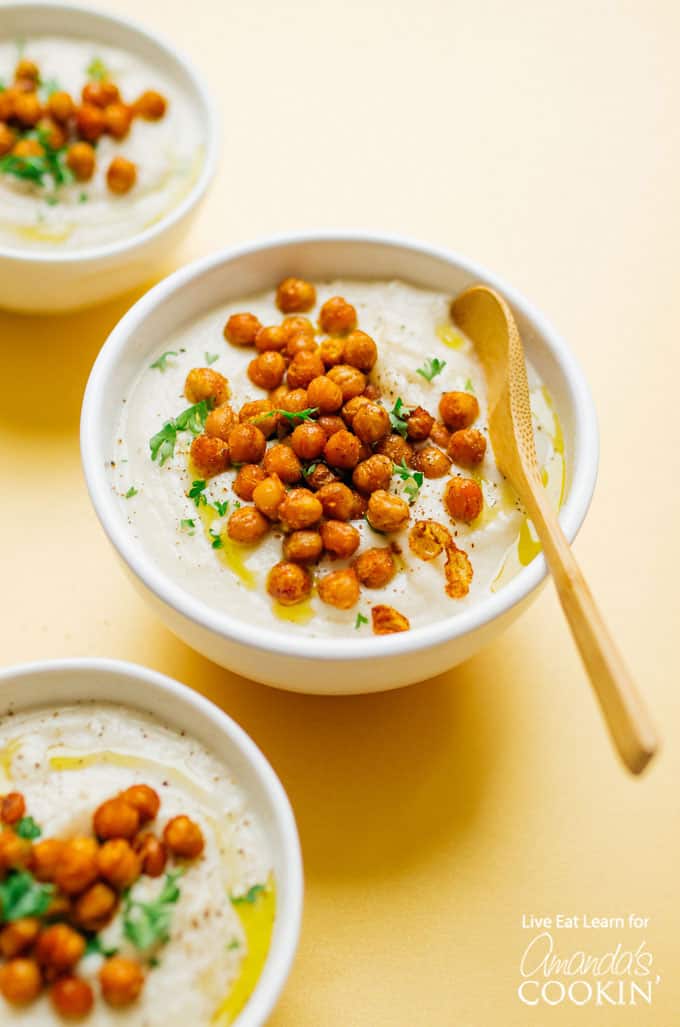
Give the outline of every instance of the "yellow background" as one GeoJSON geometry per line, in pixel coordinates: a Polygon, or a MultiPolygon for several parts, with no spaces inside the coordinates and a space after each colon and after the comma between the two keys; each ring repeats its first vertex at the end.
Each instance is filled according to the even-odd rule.
{"type": "Polygon", "coordinates": [[[396,693],[341,700],[279,694],[218,669],[176,641],[144,607],[118,566],[88,503],[78,457],[78,419],[82,393],[95,354],[132,298],[59,320],[0,315],[2,663],[70,655],[110,655],[139,661],[185,681],[218,702],[252,734],[278,770],[296,809],[306,861],[307,901],[299,959],[273,1021],[274,1027],[628,1027],[672,1027],[680,1021],[678,914],[678,598],[680,488],[677,434],[680,305],[678,57],[680,9],[672,0],[542,0],[318,2],[118,0],[115,7],[160,28],[199,61],[222,102],[225,147],[220,178],[176,264],[229,244],[274,232],[321,226],[360,226],[406,233],[459,250],[504,275],[541,307],[571,342],[592,384],[602,428],[601,472],[594,504],[575,548],[665,737],[665,751],[643,780],[630,780],[615,761],[551,586],[498,643],[448,675],[396,693]],[[521,954],[531,934],[519,926],[522,913],[557,913],[641,914],[652,919],[644,932],[558,932],[559,949],[596,951],[646,939],[662,979],[653,1009],[527,1008],[515,996],[521,954]]]}

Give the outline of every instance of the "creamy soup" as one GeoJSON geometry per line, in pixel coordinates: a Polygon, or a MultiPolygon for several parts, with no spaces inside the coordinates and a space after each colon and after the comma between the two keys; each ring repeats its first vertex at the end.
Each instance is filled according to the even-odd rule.
{"type": "MultiPolygon", "coordinates": [[[[94,42],[41,35],[22,41],[0,41],[0,154],[0,245],[13,249],[49,251],[76,250],[120,241],[141,232],[160,220],[184,199],[199,175],[203,159],[203,140],[195,109],[176,82],[132,54],[94,42]],[[88,84],[112,83],[118,88],[123,109],[109,109],[107,127],[97,138],[88,139],[94,150],[94,171],[69,156],[69,148],[90,138],[79,134],[77,108],[82,105],[82,89],[88,84]],[[31,79],[13,80],[20,59],[34,65],[38,73],[34,93],[41,110],[41,120],[33,125],[29,106],[25,121],[20,121],[9,97],[23,88],[31,90],[31,79]],[[74,114],[56,121],[57,135],[49,98],[67,93],[74,105],[74,114]],[[163,113],[150,107],[145,117],[136,112],[134,104],[149,90],[166,101],[163,113]],[[123,162],[121,175],[111,184],[108,171],[114,161],[123,162]],[[26,139],[41,146],[44,152],[25,150],[26,139]],[[25,154],[12,148],[21,139],[25,154]],[[127,130],[129,111],[135,112],[127,130]]],[[[91,111],[96,136],[98,114],[91,111]]],[[[105,111],[104,99],[99,110],[105,111]]]]}
{"type": "MultiPolygon", "coordinates": [[[[141,783],[154,790],[161,802],[157,815],[140,829],[161,838],[172,819],[187,815],[200,830],[205,845],[197,859],[169,859],[164,872],[152,877],[143,872],[129,889],[121,887],[118,910],[105,927],[87,931],[87,947],[72,972],[91,987],[95,1002],[85,1021],[95,1026],[164,1027],[231,1023],[253,990],[267,954],[275,912],[275,891],[268,845],[242,789],[222,761],[189,736],[164,726],[155,718],[110,704],[85,704],[59,709],[45,709],[5,717],[0,724],[0,794],[18,793],[25,799],[25,817],[0,833],[19,832],[35,846],[50,838],[65,840],[94,836],[93,823],[104,832],[95,812],[108,800],[141,783]],[[131,960],[144,974],[143,990],[135,1000],[116,1009],[105,1000],[100,982],[103,964],[113,956],[131,960]],[[143,915],[149,910],[167,918],[165,923],[143,915]]],[[[46,989],[22,1007],[0,1000],[1,1022],[34,1027],[62,1024],[46,989]]],[[[8,900],[0,918],[0,931],[13,914],[8,900]]],[[[19,870],[1,874],[0,889],[7,887],[19,870]]],[[[2,995],[12,986],[0,964],[2,995]]],[[[60,895],[61,879],[56,870],[52,897],[60,895]]],[[[73,916],[79,897],[71,894],[71,911],[61,918],[73,916]]],[[[34,951],[23,955],[39,960],[39,940],[34,951]]],[[[36,859],[27,863],[39,877],[36,859]]]]}
{"type": "MultiPolygon", "coordinates": [[[[249,378],[248,368],[257,350],[224,342],[223,329],[230,314],[251,311],[264,326],[282,322],[273,291],[229,303],[177,328],[141,372],[122,405],[115,439],[111,443],[110,479],[131,535],[164,574],[209,606],[259,626],[302,636],[360,636],[371,631],[371,616],[376,605],[387,605],[402,614],[413,628],[453,616],[498,589],[540,551],[534,531],[513,491],[495,464],[491,447],[472,469],[451,464],[445,475],[430,479],[405,465],[397,466],[388,490],[408,502],[409,524],[386,534],[373,530],[370,512],[351,521],[359,535],[359,547],[350,559],[338,559],[328,552],[309,570],[315,584],[305,601],[287,606],[266,591],[269,571],[280,560],[286,532],[278,524],[255,546],[232,540],[228,530],[230,515],[247,504],[234,493],[236,470],[232,467],[206,480],[201,492],[200,475],[189,459],[192,431],[177,431],[173,453],[153,460],[149,440],[188,405],[182,393],[190,369],[208,366],[228,378],[233,408],[268,395],[249,378]],[[325,574],[350,566],[365,549],[391,547],[395,573],[383,588],[361,587],[357,602],[342,610],[322,600],[318,585],[325,574]],[[453,595],[446,590],[445,563],[448,549],[429,561],[419,557],[410,543],[415,524],[431,521],[441,525],[467,557],[468,579],[453,595]],[[481,489],[482,511],[470,522],[450,517],[442,498],[452,476],[472,480],[481,489]]],[[[450,297],[398,282],[341,281],[317,284],[315,308],[307,314],[314,321],[324,301],[339,294],[356,307],[359,328],[374,338],[379,356],[366,378],[400,432],[399,411],[423,407],[436,417],[442,394],[459,391],[475,397],[479,407],[474,432],[483,445],[487,437],[484,375],[472,345],[449,319],[450,297]]],[[[538,458],[546,488],[558,506],[564,486],[564,457],[560,425],[549,395],[534,368],[528,367],[538,458]]],[[[413,442],[415,468],[422,448],[432,442],[413,442]]],[[[351,471],[341,474],[352,485],[351,471]]]]}

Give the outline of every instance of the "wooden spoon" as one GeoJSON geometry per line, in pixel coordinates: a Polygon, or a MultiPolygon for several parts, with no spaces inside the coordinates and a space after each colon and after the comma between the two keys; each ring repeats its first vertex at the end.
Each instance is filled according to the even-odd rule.
{"type": "Polygon", "coordinates": [[[622,759],[632,773],[640,774],[658,748],[656,734],[642,701],[603,620],[561,528],[557,514],[547,499],[541,480],[536,457],[526,368],[522,343],[513,315],[503,298],[490,288],[479,285],[465,291],[452,302],[453,319],[473,342],[483,365],[487,382],[490,437],[499,469],[510,480],[532,521],[540,540],[563,607],[613,740],[622,759]]]}

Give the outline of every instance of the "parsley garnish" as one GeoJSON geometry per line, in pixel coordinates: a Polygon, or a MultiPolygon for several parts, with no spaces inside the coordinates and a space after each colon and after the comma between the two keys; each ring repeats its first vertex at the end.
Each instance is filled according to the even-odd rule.
{"type": "Polygon", "coordinates": [[[190,489],[186,495],[192,500],[197,508],[202,505],[207,505],[207,499],[204,493],[207,483],[205,480],[194,480],[190,489]]]}
{"type": "Polygon", "coordinates": [[[205,356],[206,364],[209,366],[216,362],[219,358],[219,353],[210,353],[206,351],[204,355],[205,356]]]}
{"type": "Polygon", "coordinates": [[[25,839],[34,840],[40,837],[42,833],[42,829],[31,816],[25,816],[19,820],[14,829],[17,835],[25,839]]]}
{"type": "Polygon", "coordinates": [[[161,429],[150,440],[151,459],[163,465],[168,458],[174,455],[177,433],[181,431],[190,431],[195,435],[200,434],[203,430],[208,413],[213,405],[207,400],[203,400],[182,411],[177,417],[165,423],[161,429]]]}
{"type": "Polygon", "coordinates": [[[400,465],[393,464],[393,472],[401,478],[406,484],[403,491],[409,496],[410,503],[413,504],[418,497],[420,489],[423,484],[424,476],[422,472],[418,471],[412,471],[406,464],[405,459],[403,459],[400,465]]]}
{"type": "Polygon", "coordinates": [[[229,507],[229,501],[223,501],[215,500],[212,505],[220,517],[224,517],[229,507]]]}
{"type": "Polygon", "coordinates": [[[195,530],[195,521],[192,519],[182,519],[180,522],[180,528],[188,532],[188,534],[193,535],[195,530]]]}
{"type": "Polygon", "coordinates": [[[181,893],[177,881],[185,871],[179,868],[168,873],[161,892],[155,900],[148,902],[140,902],[132,898],[129,892],[125,895],[124,904],[123,930],[126,938],[139,949],[146,950],[157,944],[168,942],[170,934],[172,906],[177,903],[181,893]]]}
{"type": "Polygon", "coordinates": [[[302,472],[305,477],[311,475],[318,465],[318,462],[314,462],[302,468],[302,472]]]}
{"type": "Polygon", "coordinates": [[[102,944],[100,937],[98,935],[94,935],[87,939],[84,955],[84,957],[95,954],[99,954],[109,958],[117,954],[119,950],[116,948],[105,948],[102,944]]]}
{"type": "Polygon", "coordinates": [[[213,542],[211,544],[213,549],[219,549],[223,548],[224,544],[222,539],[220,535],[213,533],[211,529],[209,533],[213,542]]]}
{"type": "Polygon", "coordinates": [[[86,69],[86,73],[91,81],[104,81],[110,79],[110,72],[103,60],[99,57],[94,57],[86,69]]]}
{"type": "Polygon", "coordinates": [[[368,624],[368,618],[363,615],[360,611],[357,615],[355,623],[355,630],[357,630],[364,624],[368,624]]]}
{"type": "Polygon", "coordinates": [[[124,498],[129,499],[137,495],[139,491],[132,485],[125,494],[124,498]]]}
{"type": "Polygon", "coordinates": [[[253,905],[255,903],[259,895],[266,890],[266,886],[262,884],[254,884],[245,894],[238,896],[232,896],[231,901],[234,905],[245,903],[253,905]]]}
{"type": "Polygon", "coordinates": [[[166,372],[169,357],[178,355],[177,351],[165,351],[159,358],[150,365],[150,368],[154,369],[158,369],[162,372],[166,372]]]}
{"type": "Polygon", "coordinates": [[[402,399],[398,397],[393,408],[389,413],[390,421],[393,431],[399,434],[403,437],[406,437],[407,431],[407,418],[409,414],[408,408],[404,406],[402,399]]]}
{"type": "Polygon", "coordinates": [[[445,367],[447,362],[435,357],[426,359],[423,367],[417,369],[417,373],[429,382],[435,377],[441,373],[445,367]]]}
{"type": "Polygon", "coordinates": [[[88,201],[88,196],[86,192],[81,192],[79,195],[78,202],[82,204],[88,201]]]}
{"type": "Polygon", "coordinates": [[[46,912],[50,904],[54,890],[53,885],[38,883],[30,872],[12,870],[0,885],[0,922],[10,922],[27,917],[40,917],[46,912]]]}
{"type": "Polygon", "coordinates": [[[233,938],[227,945],[227,951],[231,951],[239,949],[241,946],[240,942],[237,938],[233,938]]]}
{"type": "Polygon", "coordinates": [[[465,391],[469,392],[474,394],[475,392],[474,384],[470,378],[467,378],[464,387],[465,391]]]}
{"type": "Polygon", "coordinates": [[[292,412],[279,409],[274,409],[252,419],[255,424],[260,420],[271,417],[278,414],[292,422],[297,420],[304,421],[311,420],[318,412],[318,408],[307,408],[298,412],[292,412]]]}

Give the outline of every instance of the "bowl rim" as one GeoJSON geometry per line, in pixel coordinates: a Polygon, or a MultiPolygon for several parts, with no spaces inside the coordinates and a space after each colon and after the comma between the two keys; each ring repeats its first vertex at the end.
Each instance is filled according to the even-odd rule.
{"type": "Polygon", "coordinates": [[[115,14],[108,9],[92,8],[83,3],[54,0],[1,0],[0,11],[4,14],[10,10],[25,12],[28,17],[32,11],[61,11],[77,16],[81,15],[104,26],[108,23],[120,26],[131,34],[140,36],[165,53],[176,66],[180,66],[190,81],[200,101],[203,117],[205,154],[199,176],[181,202],[170,210],[159,220],[142,231],[118,241],[65,252],[44,252],[20,249],[0,245],[0,260],[39,265],[73,264],[113,259],[129,254],[151,242],[182,221],[204,196],[217,171],[222,137],[222,133],[218,107],[203,76],[193,61],[166,36],[128,16],[115,14]]]}
{"type": "MultiPolygon", "coordinates": [[[[93,674],[130,677],[140,684],[140,710],[145,710],[143,696],[147,690],[169,696],[181,706],[191,706],[202,716],[212,721],[229,742],[248,762],[270,800],[273,820],[280,837],[285,880],[278,882],[286,896],[286,919],[281,921],[279,936],[272,941],[264,968],[250,997],[234,1023],[234,1027],[261,1027],[270,1015],[289,975],[297,949],[301,926],[304,890],[302,856],[297,828],[291,804],[279,778],[264,754],[243,728],[216,704],[188,686],[157,671],[129,661],[95,657],[38,660],[0,668],[0,700],[13,684],[22,686],[17,698],[21,709],[31,709],[30,691],[26,690],[27,679],[67,673],[75,677],[93,674]]],[[[135,705],[120,703],[133,710],[135,705]]],[[[108,701],[117,703],[114,694],[108,701]]]]}
{"type": "Polygon", "coordinates": [[[412,251],[453,265],[499,290],[539,331],[560,370],[569,395],[574,419],[574,451],[573,472],[569,493],[560,513],[560,521],[569,541],[573,541],[589,507],[597,478],[599,437],[596,415],[588,383],[566,343],[540,312],[515,289],[477,263],[444,248],[395,235],[347,229],[282,234],[224,249],[177,270],[145,294],[122,318],[104,344],[94,364],[85,390],[81,416],[81,456],[88,491],[97,515],[113,546],[135,577],[168,606],[188,620],[227,641],[287,657],[345,662],[417,652],[465,636],[511,610],[534,590],[547,575],[546,563],[542,552],[499,591],[451,617],[401,633],[361,638],[304,638],[248,624],[197,599],[162,573],[126,531],[106,475],[106,455],[97,448],[97,418],[111,373],[142,321],[169,296],[185,289],[191,282],[225,263],[269,249],[311,243],[365,243],[412,251]]]}

